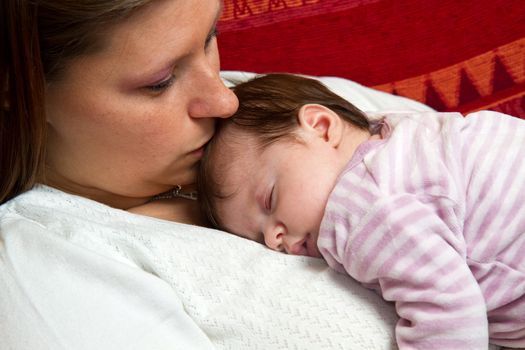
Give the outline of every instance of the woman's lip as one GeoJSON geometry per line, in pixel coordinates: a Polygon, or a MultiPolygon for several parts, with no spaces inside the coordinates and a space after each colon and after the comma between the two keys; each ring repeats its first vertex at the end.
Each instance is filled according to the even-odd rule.
{"type": "Polygon", "coordinates": [[[213,135],[212,135],[204,141],[201,145],[201,146],[190,152],[188,153],[191,155],[200,158],[204,155],[205,148],[211,139],[213,135]]]}
{"type": "Polygon", "coordinates": [[[201,146],[201,147],[189,153],[193,156],[200,158],[204,155],[204,146],[201,146]]]}

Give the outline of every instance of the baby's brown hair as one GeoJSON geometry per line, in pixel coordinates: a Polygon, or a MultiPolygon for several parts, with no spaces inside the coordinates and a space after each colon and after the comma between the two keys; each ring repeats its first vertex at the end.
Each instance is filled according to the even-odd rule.
{"type": "Polygon", "coordinates": [[[295,131],[298,127],[298,114],[301,107],[307,104],[318,104],[328,108],[335,112],[345,121],[361,129],[369,130],[369,122],[365,114],[349,102],[331,91],[317,80],[297,75],[287,74],[267,74],[237,85],[232,89],[239,99],[239,107],[236,113],[230,118],[218,120],[215,135],[208,145],[201,161],[197,182],[201,210],[212,226],[218,228],[222,228],[220,220],[217,215],[216,204],[217,200],[227,198],[228,194],[221,192],[221,182],[217,178],[219,172],[214,167],[213,157],[217,154],[217,143],[226,128],[254,137],[261,150],[276,141],[284,139],[296,139],[295,131]]]}

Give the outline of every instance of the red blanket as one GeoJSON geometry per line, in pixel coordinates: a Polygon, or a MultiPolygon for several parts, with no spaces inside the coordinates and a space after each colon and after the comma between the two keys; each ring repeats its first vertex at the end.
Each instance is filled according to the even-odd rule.
{"type": "Polygon", "coordinates": [[[224,0],[224,15],[219,24],[219,45],[223,69],[252,71],[260,73],[282,71],[316,75],[328,75],[344,77],[368,86],[421,101],[441,111],[453,110],[465,113],[481,109],[492,109],[525,118],[525,0],[263,0],[224,0]]]}

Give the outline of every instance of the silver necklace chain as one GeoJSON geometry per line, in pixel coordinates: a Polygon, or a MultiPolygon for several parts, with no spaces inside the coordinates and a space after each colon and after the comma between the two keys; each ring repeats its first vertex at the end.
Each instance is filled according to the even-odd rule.
{"type": "Polygon", "coordinates": [[[177,186],[170,190],[160,194],[154,196],[147,202],[150,202],[163,199],[182,198],[192,200],[197,200],[197,191],[184,192],[181,185],[177,185],[177,186]]]}

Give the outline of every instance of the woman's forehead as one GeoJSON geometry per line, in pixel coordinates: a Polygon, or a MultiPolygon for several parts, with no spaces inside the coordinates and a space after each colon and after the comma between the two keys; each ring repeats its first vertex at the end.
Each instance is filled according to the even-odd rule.
{"type": "Polygon", "coordinates": [[[118,62],[117,68],[122,67],[142,71],[151,67],[158,70],[168,67],[203,46],[203,42],[215,25],[220,13],[221,2],[216,0],[192,0],[162,1],[153,1],[108,32],[108,49],[100,53],[107,59],[118,62]]]}

